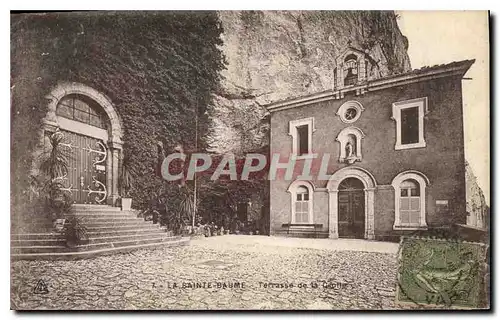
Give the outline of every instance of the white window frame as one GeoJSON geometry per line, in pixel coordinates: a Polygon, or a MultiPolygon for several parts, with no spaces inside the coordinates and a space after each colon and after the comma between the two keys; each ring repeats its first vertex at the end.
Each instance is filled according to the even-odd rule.
{"type": "Polygon", "coordinates": [[[424,117],[428,112],[428,108],[427,97],[422,97],[424,98],[420,98],[403,101],[396,102],[392,104],[392,119],[396,121],[396,139],[395,150],[400,150],[426,147],[426,144],[424,136],[424,117]],[[401,110],[414,107],[418,107],[419,134],[419,140],[417,143],[407,144],[402,144],[401,115],[401,110]]]}
{"type": "Polygon", "coordinates": [[[292,137],[292,159],[298,160],[303,159],[309,159],[314,157],[312,150],[312,135],[315,130],[314,123],[314,117],[305,118],[296,120],[289,121],[289,133],[292,137]],[[302,155],[298,155],[298,136],[297,127],[303,126],[308,125],[308,150],[307,154],[302,155]]]}
{"type": "Polygon", "coordinates": [[[393,228],[395,230],[410,230],[427,229],[426,214],[426,188],[429,184],[429,181],[426,176],[421,173],[417,171],[406,171],[399,174],[393,179],[392,184],[395,194],[395,218],[393,228]],[[420,190],[420,218],[418,224],[401,223],[400,210],[401,188],[402,182],[409,179],[412,179],[418,182],[420,190]]]}
{"type": "Polygon", "coordinates": [[[309,224],[314,225],[313,217],[314,195],[314,186],[308,181],[295,180],[289,187],[287,191],[290,193],[291,201],[291,224],[296,224],[296,213],[295,206],[297,194],[298,187],[303,187],[307,188],[309,194],[308,217],[308,222],[304,223],[305,222],[299,222],[302,224],[309,224]]]}

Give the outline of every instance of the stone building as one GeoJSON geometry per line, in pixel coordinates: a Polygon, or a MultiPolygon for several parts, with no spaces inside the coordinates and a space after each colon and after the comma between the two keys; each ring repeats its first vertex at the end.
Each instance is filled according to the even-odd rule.
{"type": "Polygon", "coordinates": [[[375,61],[364,51],[349,47],[336,59],[332,89],[269,104],[267,108],[271,114],[270,157],[279,156],[280,168],[276,179],[270,181],[270,234],[284,235],[376,239],[391,239],[405,233],[466,223],[465,172],[462,91],[461,80],[474,61],[469,60],[423,68],[399,74],[387,76],[380,75],[375,61]],[[290,179],[286,174],[287,166],[294,169],[290,179]],[[310,174],[305,174],[309,166],[310,174]]]}

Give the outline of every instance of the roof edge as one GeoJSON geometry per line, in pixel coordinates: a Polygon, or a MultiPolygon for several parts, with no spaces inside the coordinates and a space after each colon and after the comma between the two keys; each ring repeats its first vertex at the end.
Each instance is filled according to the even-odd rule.
{"type": "Polygon", "coordinates": [[[465,60],[454,62],[448,64],[422,68],[413,70],[405,73],[399,74],[364,82],[364,83],[334,91],[330,89],[316,93],[310,94],[288,99],[276,101],[263,106],[271,113],[285,109],[293,108],[307,105],[319,102],[343,98],[345,93],[355,91],[356,95],[371,91],[380,90],[400,85],[451,76],[463,76],[469,69],[475,61],[475,59],[470,60],[465,60]]]}

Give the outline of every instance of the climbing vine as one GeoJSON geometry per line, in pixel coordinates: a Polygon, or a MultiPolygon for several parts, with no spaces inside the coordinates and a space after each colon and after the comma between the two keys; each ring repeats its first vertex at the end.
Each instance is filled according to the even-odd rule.
{"type": "Polygon", "coordinates": [[[195,150],[195,127],[194,118],[198,117],[198,150],[203,151],[208,143],[204,140],[208,133],[208,110],[212,102],[212,95],[219,87],[219,73],[224,67],[224,59],[219,47],[222,43],[220,36],[222,28],[215,12],[202,12],[157,12],[139,13],[123,12],[66,14],[62,13],[13,15],[11,26],[11,93],[12,139],[11,149],[12,197],[13,205],[22,203],[28,189],[28,178],[33,159],[33,152],[37,147],[37,134],[42,127],[41,119],[45,116],[47,103],[44,97],[58,81],[70,81],[82,83],[107,95],[115,105],[123,126],[124,156],[134,169],[134,186],[130,193],[137,203],[147,201],[148,193],[165,183],[157,173],[157,145],[160,140],[166,152],[170,152],[177,144],[182,144],[186,150],[195,150]]]}

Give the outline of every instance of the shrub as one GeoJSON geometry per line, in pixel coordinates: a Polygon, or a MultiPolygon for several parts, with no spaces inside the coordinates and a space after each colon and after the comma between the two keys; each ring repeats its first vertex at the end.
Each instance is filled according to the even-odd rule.
{"type": "Polygon", "coordinates": [[[66,220],[64,232],[65,234],[66,244],[68,247],[72,247],[86,243],[88,239],[87,236],[87,229],[82,219],[77,217],[73,216],[66,220]]]}

